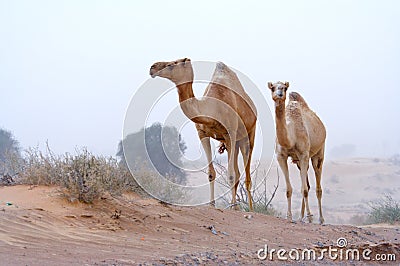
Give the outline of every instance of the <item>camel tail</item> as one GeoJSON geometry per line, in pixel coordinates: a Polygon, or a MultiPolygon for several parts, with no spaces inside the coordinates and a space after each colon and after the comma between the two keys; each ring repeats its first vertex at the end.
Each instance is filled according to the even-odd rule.
{"type": "Polygon", "coordinates": [[[291,92],[289,95],[289,100],[291,101],[295,101],[299,102],[302,106],[307,107],[308,107],[308,106],[305,100],[304,99],[299,93],[295,92],[291,92]]]}

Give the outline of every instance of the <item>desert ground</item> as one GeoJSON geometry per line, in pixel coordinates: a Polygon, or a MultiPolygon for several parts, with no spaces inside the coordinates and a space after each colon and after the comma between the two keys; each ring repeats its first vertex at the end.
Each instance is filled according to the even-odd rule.
{"type": "MultiPolygon", "coordinates": [[[[329,160],[325,161],[322,180],[323,194],[324,217],[327,223],[334,224],[350,224],[357,225],[357,218],[365,216],[370,209],[369,203],[381,199],[384,195],[388,195],[398,202],[400,201],[400,162],[399,157],[394,156],[389,159],[373,158],[354,158],[329,160]]],[[[299,213],[301,201],[301,196],[300,189],[301,185],[299,172],[293,164],[290,167],[291,179],[294,191],[293,194],[293,210],[299,213]]],[[[286,208],[285,185],[284,179],[281,173],[279,188],[273,203],[277,209],[285,211],[286,208]]],[[[317,215],[317,199],[315,193],[315,177],[313,171],[309,169],[309,179],[311,188],[309,200],[312,213],[317,215]]],[[[273,164],[270,173],[268,184],[272,187],[276,182],[277,177],[276,172],[276,164],[273,164]]]]}
{"type": "MultiPolygon", "coordinates": [[[[325,181],[325,195],[324,202],[327,224],[322,226],[315,223],[290,222],[283,218],[231,210],[215,209],[208,206],[182,207],[168,205],[151,198],[145,198],[133,193],[126,194],[116,197],[105,195],[90,205],[77,202],[71,202],[62,197],[58,187],[50,187],[21,185],[0,187],[0,265],[211,265],[241,265],[278,264],[283,263],[275,256],[272,261],[268,259],[262,260],[258,258],[257,251],[267,246],[271,249],[299,250],[312,249],[319,253],[323,248],[336,247],[338,238],[346,238],[348,248],[355,248],[361,251],[370,248],[373,259],[376,254],[395,254],[397,260],[383,263],[387,265],[399,265],[400,253],[400,230],[398,224],[393,225],[385,224],[362,226],[344,224],[352,215],[365,212],[364,203],[370,199],[378,198],[385,191],[398,198],[400,188],[398,166],[387,161],[360,159],[348,161],[339,161],[327,163],[325,181]]],[[[325,258],[319,261],[305,261],[289,260],[284,263],[298,265],[313,264],[366,265],[372,262],[325,258]]],[[[280,203],[284,197],[284,187],[281,180],[274,206],[284,213],[287,205],[280,203]]],[[[316,205],[311,205],[315,214],[316,205]]],[[[295,197],[293,203],[300,199],[295,197]]]]}
{"type": "MultiPolygon", "coordinates": [[[[357,225],[362,222],[362,218],[365,218],[370,209],[368,204],[377,201],[386,195],[391,196],[395,201],[400,202],[400,156],[393,156],[385,159],[379,158],[361,158],[329,159],[325,161],[323,168],[322,180],[324,217],[326,222],[330,224],[348,224],[357,225]]],[[[276,160],[272,160],[271,166],[263,161],[271,162],[268,160],[261,161],[260,163],[256,163],[252,169],[258,172],[254,171],[252,176],[253,182],[253,187],[261,193],[264,191],[264,185],[262,179],[266,178],[267,184],[267,194],[269,197],[273,194],[275,185],[279,185],[271,204],[284,216],[286,212],[287,205],[285,180],[276,160]]],[[[302,196],[300,192],[301,185],[300,174],[295,164],[289,163],[289,167],[290,179],[293,187],[292,206],[292,210],[294,217],[298,217],[300,209],[302,196]]],[[[310,192],[309,200],[311,211],[314,215],[317,215],[318,206],[315,191],[315,177],[311,166],[309,172],[310,192]]],[[[207,173],[197,173],[189,176],[189,182],[193,185],[202,185],[207,184],[207,173]]],[[[209,198],[207,185],[204,195],[194,195],[201,198],[205,203],[209,198]]],[[[217,185],[217,192],[227,191],[227,189],[217,185]]]]}

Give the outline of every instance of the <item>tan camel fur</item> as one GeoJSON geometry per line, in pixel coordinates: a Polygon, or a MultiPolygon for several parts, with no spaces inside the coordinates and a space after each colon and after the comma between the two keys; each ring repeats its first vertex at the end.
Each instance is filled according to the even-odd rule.
{"type": "Polygon", "coordinates": [[[321,177],[324,158],[324,151],[326,135],[325,127],[319,118],[308,106],[304,99],[296,92],[289,93],[289,101],[287,107],[285,107],[286,93],[289,86],[288,82],[281,82],[273,83],[269,82],[268,86],[272,93],[272,98],[275,103],[276,129],[277,138],[276,149],[277,159],[286,181],[288,208],[287,215],[288,219],[292,220],[291,205],[292,187],[290,181],[287,161],[288,157],[292,158],[293,163],[296,163],[300,171],[302,185],[301,190],[303,196],[300,219],[303,220],[304,214],[304,209],[306,209],[309,222],[312,222],[312,216],[309,208],[308,197],[309,187],[308,176],[309,160],[311,160],[316,179],[316,192],[319,208],[319,221],[321,224],[325,221],[322,214],[321,197],[322,199],[321,177]]]}
{"type": "Polygon", "coordinates": [[[254,104],[244,90],[237,76],[231,69],[221,62],[218,62],[211,81],[208,85],[206,89],[203,97],[199,99],[195,98],[192,87],[194,76],[192,65],[190,59],[185,58],[169,62],[158,62],[153,64],[150,70],[150,74],[153,78],[157,76],[168,79],[176,85],[181,108],[185,115],[194,122],[200,139],[208,161],[208,171],[210,186],[210,203],[215,206],[214,183],[215,183],[216,173],[212,163],[212,157],[210,137],[221,142],[220,152],[226,148],[228,155],[228,169],[229,183],[231,187],[232,197],[231,205],[237,209],[236,198],[236,194],[240,176],[238,168],[238,153],[240,149],[244,161],[246,178],[245,183],[248,196],[249,207],[252,211],[251,183],[250,170],[252,151],[253,151],[256,126],[257,113],[254,104]]]}

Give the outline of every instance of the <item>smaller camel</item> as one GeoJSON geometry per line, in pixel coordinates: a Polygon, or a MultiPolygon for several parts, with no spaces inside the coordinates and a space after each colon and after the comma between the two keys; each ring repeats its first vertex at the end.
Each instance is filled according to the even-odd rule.
{"type": "Polygon", "coordinates": [[[324,159],[324,151],[326,135],[325,127],[319,118],[308,106],[304,99],[296,92],[289,93],[289,101],[287,107],[285,107],[286,93],[289,86],[288,82],[280,82],[274,83],[268,82],[268,86],[271,91],[273,99],[275,103],[276,129],[277,138],[276,149],[277,159],[280,167],[285,177],[287,191],[286,192],[288,205],[287,218],[292,221],[291,205],[292,187],[290,181],[287,161],[288,157],[292,157],[292,162],[295,163],[300,171],[302,185],[301,190],[303,196],[302,203],[300,220],[304,219],[304,211],[306,208],[308,221],[312,223],[312,215],[309,208],[308,198],[308,194],[310,187],[308,177],[309,160],[311,160],[316,179],[316,195],[318,200],[319,210],[319,220],[320,224],[324,224],[321,201],[322,195],[321,181],[322,167],[324,159]]]}

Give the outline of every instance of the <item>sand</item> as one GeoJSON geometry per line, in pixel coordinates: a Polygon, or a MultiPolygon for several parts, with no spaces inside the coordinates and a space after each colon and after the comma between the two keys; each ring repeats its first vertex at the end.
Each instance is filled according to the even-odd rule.
{"type": "MultiPolygon", "coordinates": [[[[247,265],[265,263],[279,264],[279,259],[260,261],[256,252],[266,246],[276,249],[318,249],[336,245],[336,240],[341,237],[346,238],[349,246],[361,249],[371,248],[374,253],[396,254],[398,260],[388,264],[398,265],[400,258],[400,237],[399,226],[379,225],[362,228],[348,225],[321,225],[297,222],[292,223],[284,219],[254,213],[250,214],[240,211],[215,209],[208,206],[190,207],[177,207],[164,204],[154,199],[144,199],[132,193],[117,197],[106,196],[92,204],[72,203],[61,197],[58,187],[32,187],[24,185],[0,187],[0,265],[191,265],[247,265]],[[7,206],[7,201],[13,205],[7,206]]],[[[329,265],[335,262],[329,259],[325,259],[318,262],[329,265]]],[[[291,260],[293,264],[303,265],[305,263],[291,260]]],[[[340,261],[345,264],[354,262],[340,261]]]]}

